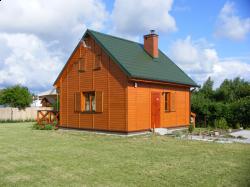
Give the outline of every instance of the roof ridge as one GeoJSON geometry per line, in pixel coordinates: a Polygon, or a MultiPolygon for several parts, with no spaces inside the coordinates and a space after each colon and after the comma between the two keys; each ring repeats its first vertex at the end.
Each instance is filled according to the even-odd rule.
{"type": "Polygon", "coordinates": [[[109,34],[104,33],[89,29],[87,29],[87,31],[94,32],[98,34],[99,34],[111,37],[116,39],[123,40],[129,42],[138,44],[143,45],[142,43],[133,41],[131,40],[116,36],[109,34]]]}

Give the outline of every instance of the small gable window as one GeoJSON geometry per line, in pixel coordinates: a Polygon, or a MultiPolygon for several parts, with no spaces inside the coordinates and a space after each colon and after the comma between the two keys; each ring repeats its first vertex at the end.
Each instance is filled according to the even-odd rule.
{"type": "Polygon", "coordinates": [[[95,58],[94,67],[93,69],[95,70],[99,70],[101,67],[101,53],[99,54],[97,54],[95,58]]]}
{"type": "Polygon", "coordinates": [[[86,71],[86,66],[85,59],[83,58],[79,58],[78,65],[78,70],[79,72],[83,72],[86,71]]]}

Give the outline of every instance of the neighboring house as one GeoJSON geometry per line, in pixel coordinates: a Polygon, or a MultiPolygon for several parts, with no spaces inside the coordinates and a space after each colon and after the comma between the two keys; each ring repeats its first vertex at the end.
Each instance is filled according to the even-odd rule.
{"type": "Polygon", "coordinates": [[[90,30],[87,30],[79,43],[71,55],[63,69],[53,85],[59,90],[60,100],[60,127],[101,130],[127,132],[147,130],[152,128],[165,127],[178,127],[190,125],[190,88],[198,85],[189,77],[161,51],[158,48],[158,35],[153,32],[144,36],[144,45],[142,44],[90,30]]]}
{"type": "Polygon", "coordinates": [[[51,107],[56,103],[57,97],[57,93],[55,88],[51,89],[53,90],[49,90],[41,93],[39,94],[38,94],[40,102],[41,102],[42,107],[51,107]]]}
{"type": "Polygon", "coordinates": [[[41,101],[37,96],[35,99],[34,97],[31,105],[31,107],[42,107],[41,101]]]}

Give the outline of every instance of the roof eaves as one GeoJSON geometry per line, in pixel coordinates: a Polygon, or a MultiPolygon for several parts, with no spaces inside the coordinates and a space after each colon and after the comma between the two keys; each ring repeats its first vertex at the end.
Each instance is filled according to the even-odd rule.
{"type": "Polygon", "coordinates": [[[187,86],[192,87],[200,87],[199,85],[195,84],[191,84],[178,81],[166,80],[167,79],[162,80],[164,79],[154,79],[156,78],[151,79],[141,76],[131,76],[130,79],[136,79],[140,80],[139,79],[151,81],[157,81],[167,83],[178,84],[187,86]]]}

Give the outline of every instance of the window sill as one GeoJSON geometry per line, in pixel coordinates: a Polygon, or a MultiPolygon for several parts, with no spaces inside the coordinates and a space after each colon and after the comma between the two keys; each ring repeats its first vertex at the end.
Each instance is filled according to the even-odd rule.
{"type": "Polygon", "coordinates": [[[171,111],[169,110],[165,110],[165,113],[175,112],[175,110],[171,111]]]}

